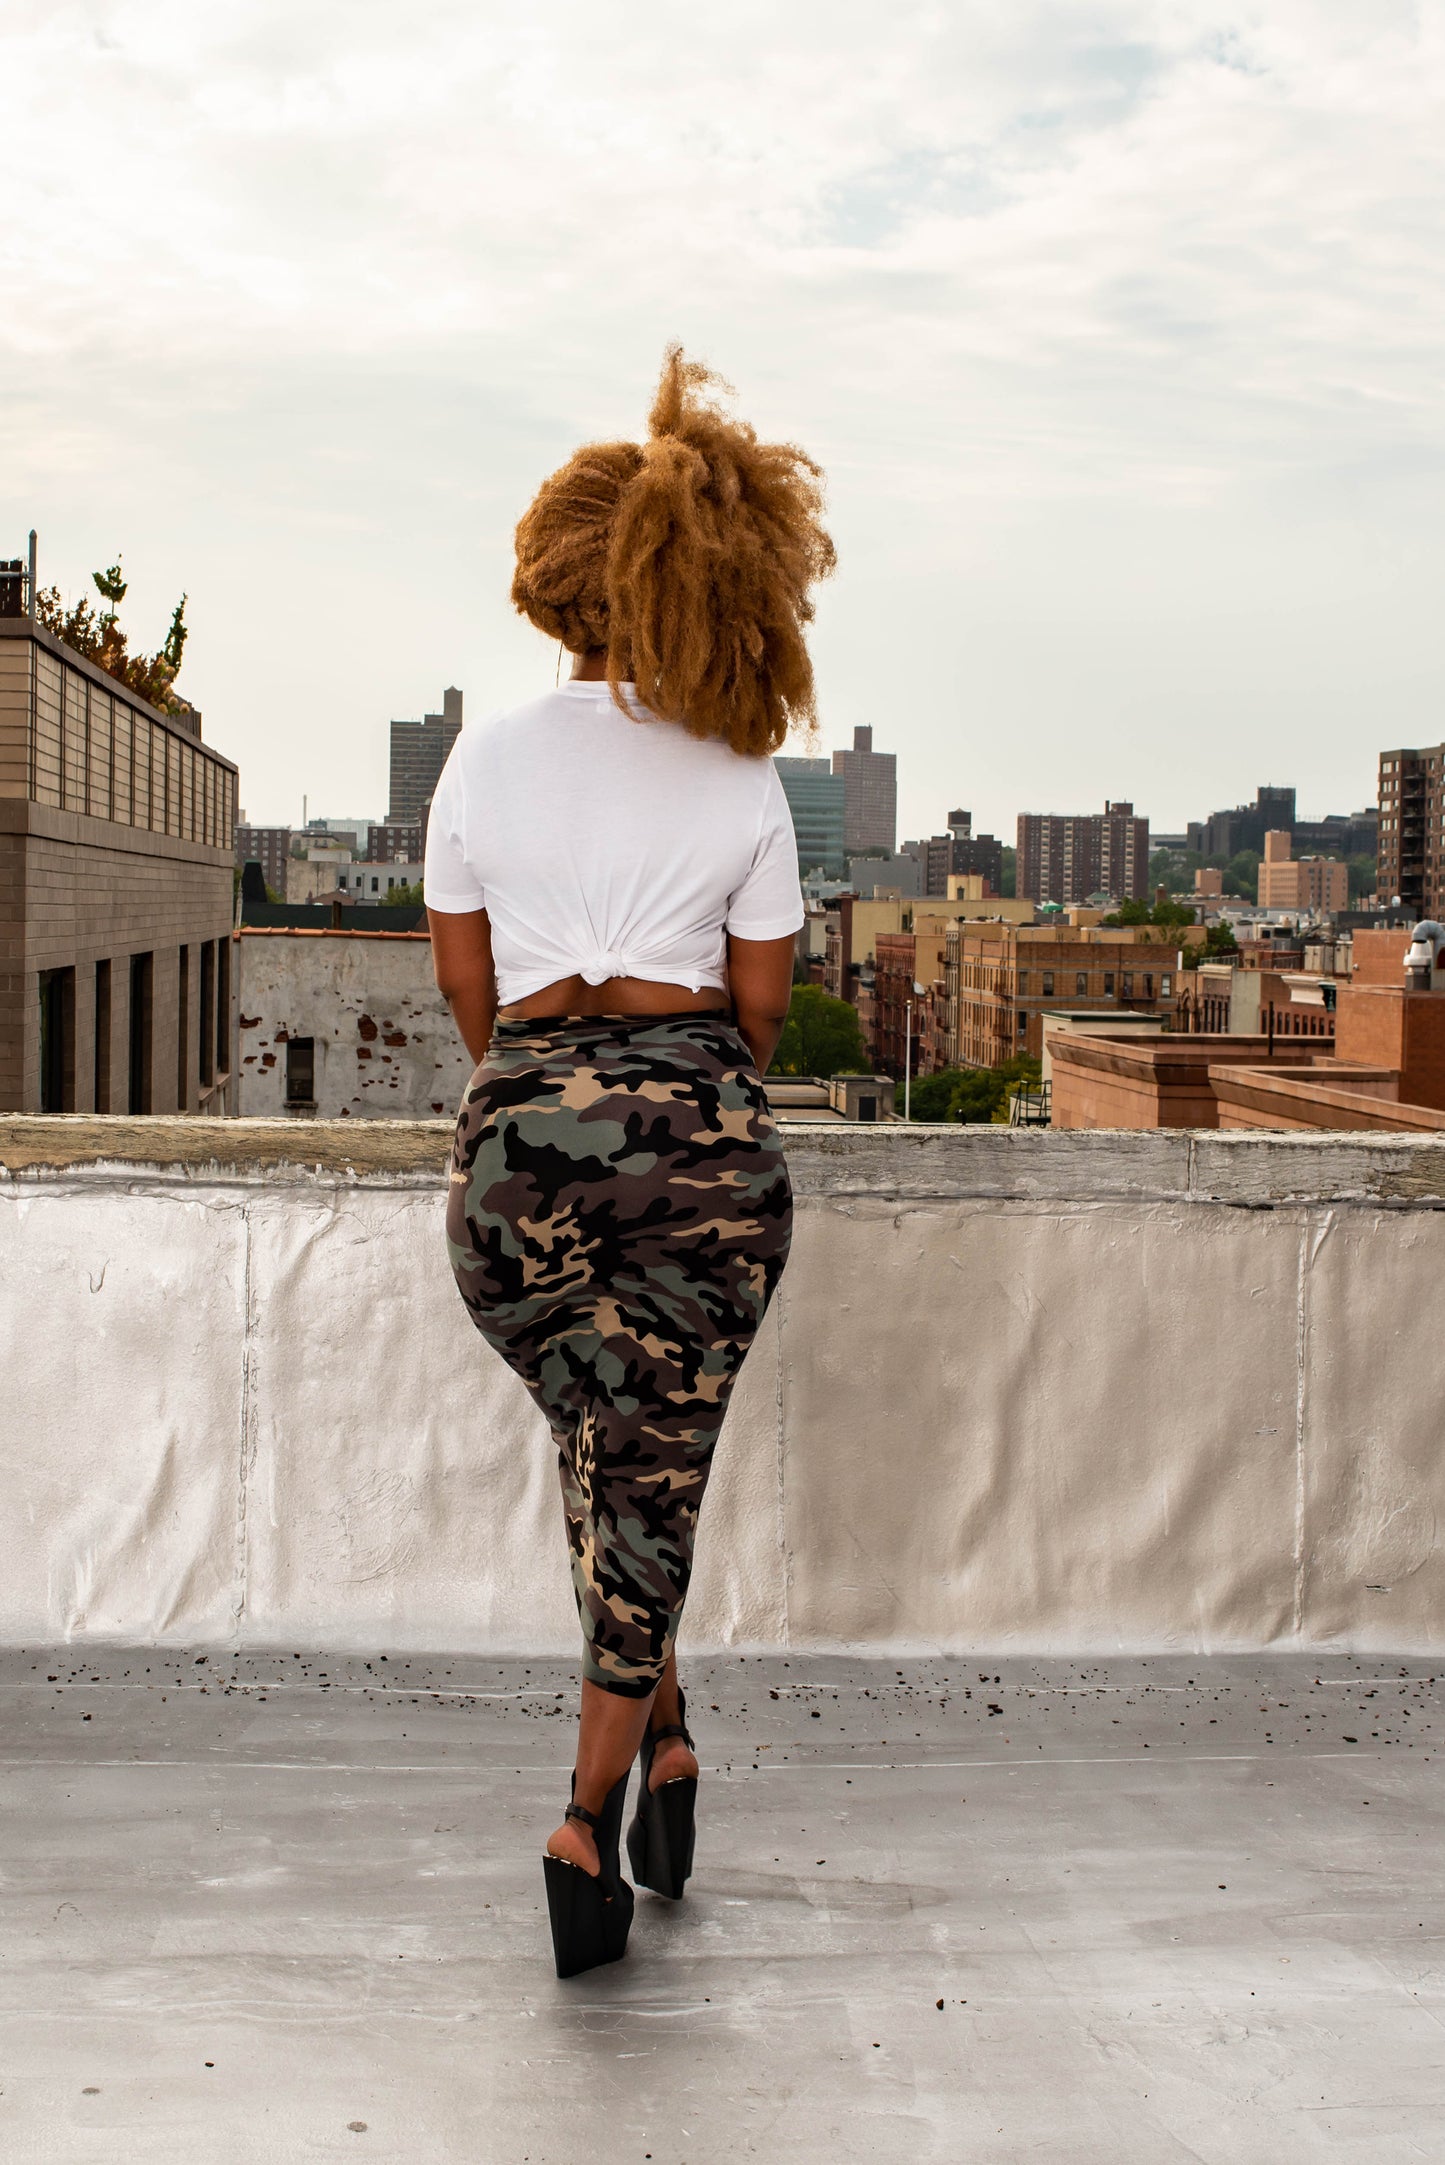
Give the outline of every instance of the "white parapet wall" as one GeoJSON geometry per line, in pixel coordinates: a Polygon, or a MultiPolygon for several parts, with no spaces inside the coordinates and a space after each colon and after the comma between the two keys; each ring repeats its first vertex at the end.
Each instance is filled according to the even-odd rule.
{"type": "MultiPolygon", "coordinates": [[[[792,1127],[787,1138],[798,1201],[794,1257],[734,1402],[706,1502],[684,1645],[869,1650],[1201,1651],[1307,1645],[1445,1652],[1445,1338],[1437,1295],[1445,1270],[1445,1140],[1405,1137],[792,1127]]],[[[523,1390],[472,1331],[450,1279],[443,1237],[446,1131],[433,1123],[0,1119],[0,1374],[0,1640],[566,1652],[576,1643],[551,1448],[523,1390]]]]}

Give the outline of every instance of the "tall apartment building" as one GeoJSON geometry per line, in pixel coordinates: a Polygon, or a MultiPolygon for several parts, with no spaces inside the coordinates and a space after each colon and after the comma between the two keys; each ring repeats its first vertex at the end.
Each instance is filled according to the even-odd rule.
{"type": "Polygon", "coordinates": [[[242,823],[235,830],[235,864],[243,869],[247,862],[259,862],[266,884],[273,892],[284,897],[286,892],[287,868],[291,850],[292,830],[286,826],[260,826],[242,823]]]}
{"type": "Polygon", "coordinates": [[[945,1037],[948,1065],[991,1067],[1019,1052],[1038,1057],[1042,1049],[1042,1015],[1051,1009],[1161,1010],[1176,997],[1177,943],[1150,927],[1031,926],[962,921],[947,927],[944,941],[945,1037]]]}
{"type": "Polygon", "coordinates": [[[1017,893],[1034,901],[1064,905],[1085,902],[1091,894],[1105,893],[1117,900],[1148,898],[1149,829],[1147,819],[1135,815],[1131,801],[1108,801],[1102,814],[1080,815],[1019,814],[1017,826],[1017,893]]]}
{"type": "Polygon", "coordinates": [[[1348,867],[1342,860],[1315,856],[1296,858],[1291,853],[1291,837],[1287,831],[1268,830],[1264,838],[1265,847],[1258,874],[1258,901],[1260,908],[1307,910],[1334,913],[1348,908],[1348,867]]]}
{"type": "Polygon", "coordinates": [[[845,865],[845,779],[831,771],[828,760],[778,756],[774,762],[788,802],[794,829],[800,877],[820,870],[827,878],[842,879],[845,865]]]}
{"type": "Polygon", "coordinates": [[[0,702],[0,1111],[157,1113],[234,1111],[232,939],[237,770],[200,739],[200,716],[163,714],[17,609],[14,583],[0,600],[0,702]]]}
{"type": "Polygon", "coordinates": [[[419,822],[429,805],[447,757],[461,729],[463,718],[463,692],[453,686],[445,689],[442,714],[427,713],[422,720],[393,720],[390,725],[390,788],[387,824],[419,822]]]}
{"type": "Polygon", "coordinates": [[[1380,755],[1377,890],[1387,905],[1396,899],[1418,919],[1439,918],[1445,909],[1445,746],[1422,749],[1397,749],[1380,755]]]}
{"type": "Polygon", "coordinates": [[[896,754],[873,751],[871,726],[857,726],[852,750],[836,749],[832,756],[832,773],[844,782],[844,852],[880,850],[891,853],[895,847],[897,815],[896,754]]]}

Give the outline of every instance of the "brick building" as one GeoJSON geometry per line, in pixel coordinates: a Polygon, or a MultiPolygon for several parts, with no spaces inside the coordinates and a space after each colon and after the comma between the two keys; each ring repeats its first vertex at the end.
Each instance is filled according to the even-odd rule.
{"type": "Polygon", "coordinates": [[[1079,815],[1019,814],[1017,826],[1017,894],[1037,902],[1080,903],[1100,892],[1118,901],[1148,897],[1149,828],[1147,820],[1134,814],[1131,801],[1108,801],[1103,814],[1079,815]]]}
{"type": "Polygon", "coordinates": [[[1398,749],[1381,755],[1379,765],[1378,894],[1388,904],[1396,899],[1418,919],[1440,918],[1445,908],[1445,746],[1422,749],[1398,749]]]}
{"type": "Polygon", "coordinates": [[[970,811],[957,808],[948,814],[948,832],[916,845],[922,855],[924,867],[923,894],[937,899],[948,895],[950,877],[981,876],[986,894],[999,895],[1002,891],[1002,843],[991,835],[973,836],[970,811]]]}
{"type": "MultiPolygon", "coordinates": [[[[950,921],[1032,915],[1030,904],[984,896],[979,892],[955,893],[922,906],[902,899],[864,900],[846,894],[828,905],[824,915],[822,984],[832,996],[846,999],[857,1008],[866,1043],[874,1051],[879,1023],[877,967],[879,942],[888,936],[941,933],[950,921]]],[[[954,888],[981,889],[980,879],[955,877],[954,888]]],[[[887,1026],[896,1038],[902,1027],[902,1007],[887,1026]]],[[[942,983],[941,961],[932,974],[942,983]]]]}
{"type": "Polygon", "coordinates": [[[393,720],[390,725],[390,796],[386,824],[419,822],[430,803],[446,759],[463,723],[463,693],[454,686],[445,689],[442,714],[429,713],[421,720],[393,720]]]}
{"type": "Polygon", "coordinates": [[[292,830],[289,826],[259,826],[241,823],[235,829],[235,864],[243,869],[247,862],[259,862],[267,886],[280,896],[286,896],[287,870],[291,850],[292,830]]]}
{"type": "Polygon", "coordinates": [[[1269,829],[1265,836],[1265,849],[1259,869],[1258,903],[1261,909],[1285,909],[1335,913],[1348,908],[1348,867],[1342,860],[1317,856],[1293,857],[1289,832],[1269,829]]]}
{"type": "Polygon", "coordinates": [[[944,941],[945,1065],[993,1067],[1016,1053],[1042,1054],[1041,1014],[1052,1007],[1093,1010],[1165,1011],[1174,1001],[1179,947],[1152,927],[1029,926],[962,921],[947,928],[944,941]]]}
{"type": "Polygon", "coordinates": [[[949,919],[919,911],[911,930],[876,934],[874,954],[872,1050],[876,1067],[884,1074],[902,1078],[906,1064],[913,1075],[928,1074],[945,1064],[944,952],[949,919]]]}
{"type": "Polygon", "coordinates": [[[832,774],[844,781],[844,852],[880,850],[892,854],[896,840],[897,802],[896,754],[873,751],[871,725],[854,728],[853,748],[835,750],[832,755],[832,774]]]}
{"type": "Polygon", "coordinates": [[[373,864],[424,863],[427,825],[427,811],[419,820],[368,823],[365,861],[373,864]]]}
{"type": "Polygon", "coordinates": [[[0,616],[0,1110],[162,1113],[234,1110],[232,961],[233,875],[237,803],[236,768],[199,739],[200,716],[175,717],[156,710],[27,616],[0,616]]]}

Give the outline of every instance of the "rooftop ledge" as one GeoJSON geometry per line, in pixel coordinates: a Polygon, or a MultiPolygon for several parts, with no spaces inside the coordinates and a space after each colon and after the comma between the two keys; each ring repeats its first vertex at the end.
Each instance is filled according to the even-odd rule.
{"type": "MultiPolygon", "coordinates": [[[[1205,1130],[1033,1130],[980,1125],[790,1123],[783,1133],[796,1194],[932,1198],[1192,1200],[1255,1207],[1287,1201],[1445,1206],[1445,1135],[1257,1132],[1205,1130]]],[[[102,1175],[149,1174],[244,1183],[273,1179],[431,1187],[444,1178],[452,1121],[393,1121],[0,1115],[0,1179],[36,1179],[88,1169],[102,1175]]]]}
{"type": "MultiPolygon", "coordinates": [[[[1445,1270],[1445,1138],[1413,1135],[795,1125],[784,1136],[798,1200],[789,1268],[741,1378],[715,1461],[683,1632],[684,1651],[1153,1653],[1323,1647],[1445,1654],[1445,1483],[1435,1291],[1445,1270]]],[[[476,1337],[451,1279],[445,1246],[447,1123],[73,1118],[0,1119],[0,1368],[12,1414],[0,1456],[0,1646],[69,1642],[570,1656],[576,1638],[548,1437],[520,1382],[476,1337]]]]}

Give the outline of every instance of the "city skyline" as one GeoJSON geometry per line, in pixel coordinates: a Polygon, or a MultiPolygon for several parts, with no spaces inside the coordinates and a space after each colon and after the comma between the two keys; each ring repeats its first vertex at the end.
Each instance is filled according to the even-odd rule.
{"type": "Polygon", "coordinates": [[[123,551],[137,636],[158,642],[177,591],[190,594],[184,687],[238,761],[252,819],[296,822],[301,801],[386,803],[382,721],[418,711],[416,686],[461,682],[479,715],[547,688],[557,657],[509,608],[510,533],[535,484],[584,437],[638,433],[665,340],[676,335],[724,371],[759,430],[802,442],[826,467],[841,570],[820,595],[816,635],[822,751],[869,724],[899,754],[899,833],[926,833],[960,796],[982,829],[1008,835],[1018,810],[1131,796],[1164,831],[1232,798],[1256,764],[1302,776],[1316,815],[1369,801],[1376,745],[1434,741],[1445,667],[1433,631],[1442,555],[1430,486],[1445,430],[1438,352],[1440,130],[1445,51],[1431,22],[1402,7],[1289,0],[1244,25],[1218,5],[1107,0],[1084,21],[1034,0],[1004,13],[816,6],[663,19],[564,2],[543,21],[443,2],[419,22],[321,3],[301,15],[249,0],[220,16],[141,1],[104,18],[24,12],[0,29],[0,159],[9,201],[0,324],[0,554],[40,529],[42,576],[73,596],[123,551]]]}

